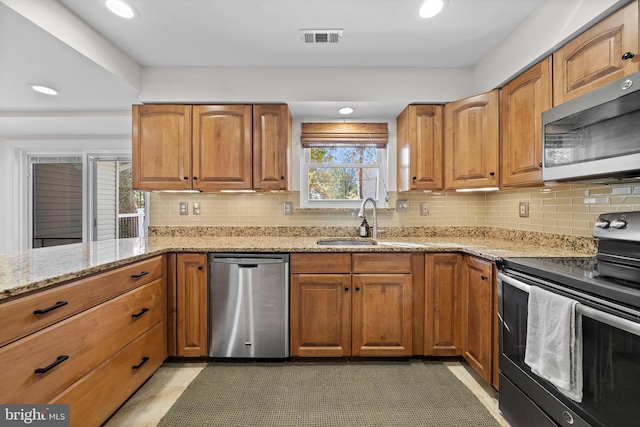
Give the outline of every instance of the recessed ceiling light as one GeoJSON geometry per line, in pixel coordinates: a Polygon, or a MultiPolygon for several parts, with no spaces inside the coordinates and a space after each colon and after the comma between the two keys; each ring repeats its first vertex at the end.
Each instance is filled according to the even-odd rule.
{"type": "Polygon", "coordinates": [[[353,113],[354,111],[355,110],[351,107],[343,107],[339,109],[338,112],[343,115],[347,115],[353,113]]]}
{"type": "Polygon", "coordinates": [[[445,7],[448,0],[425,0],[421,5],[419,9],[418,13],[421,18],[430,18],[435,16],[441,12],[445,7]]]}
{"type": "Polygon", "coordinates": [[[118,16],[126,19],[130,19],[134,18],[137,14],[135,8],[125,1],[123,0],[106,0],[104,3],[107,8],[113,13],[118,16]]]}
{"type": "Polygon", "coordinates": [[[35,91],[44,94],[54,96],[59,94],[60,92],[57,90],[53,88],[47,86],[36,84],[29,84],[30,85],[27,85],[35,91]]]}

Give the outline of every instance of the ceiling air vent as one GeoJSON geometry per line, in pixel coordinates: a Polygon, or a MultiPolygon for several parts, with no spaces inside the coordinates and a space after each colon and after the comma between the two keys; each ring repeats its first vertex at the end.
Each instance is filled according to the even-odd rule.
{"type": "Polygon", "coordinates": [[[300,29],[301,39],[304,44],[337,44],[342,42],[343,33],[343,29],[323,30],[300,29]]]}

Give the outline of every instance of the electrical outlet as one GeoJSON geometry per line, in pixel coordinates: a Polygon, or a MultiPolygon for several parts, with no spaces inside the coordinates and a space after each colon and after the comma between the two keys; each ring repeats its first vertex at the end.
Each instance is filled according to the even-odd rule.
{"type": "Polygon", "coordinates": [[[293,207],[292,202],[284,202],[284,214],[287,215],[292,215],[293,213],[293,207]]]}
{"type": "Polygon", "coordinates": [[[188,202],[180,202],[179,205],[179,211],[180,215],[188,215],[188,202]]]}
{"type": "Polygon", "coordinates": [[[429,214],[429,203],[427,202],[424,202],[420,203],[420,215],[423,216],[428,216],[429,214]]]}
{"type": "Polygon", "coordinates": [[[396,203],[396,211],[408,211],[409,207],[409,201],[407,200],[397,200],[396,203]]]}
{"type": "Polygon", "coordinates": [[[200,215],[200,203],[198,202],[193,202],[193,215],[200,215]]]}
{"type": "Polygon", "coordinates": [[[529,217],[529,203],[527,202],[520,202],[519,205],[519,216],[522,217],[529,217]]]}

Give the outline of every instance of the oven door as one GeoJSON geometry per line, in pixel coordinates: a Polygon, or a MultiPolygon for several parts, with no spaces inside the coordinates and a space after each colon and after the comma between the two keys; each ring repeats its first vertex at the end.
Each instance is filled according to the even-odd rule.
{"type": "MultiPolygon", "coordinates": [[[[632,316],[626,307],[624,316],[617,316],[608,307],[607,312],[594,308],[597,304],[554,284],[534,279],[513,278],[501,272],[499,276],[499,304],[501,328],[501,342],[500,363],[501,379],[506,379],[507,390],[513,389],[514,393],[505,397],[506,408],[503,404],[503,385],[501,381],[500,407],[507,419],[511,419],[517,426],[534,425],[531,413],[524,419],[518,419],[523,414],[522,408],[511,408],[518,402],[517,394],[521,392],[523,399],[533,404],[557,425],[572,426],[625,426],[638,425],[640,418],[640,327],[640,313],[636,314],[636,321],[630,320],[632,316]],[[528,291],[532,284],[579,301],[578,312],[582,314],[583,348],[583,401],[578,403],[564,396],[550,383],[534,374],[524,362],[526,342],[528,291]]],[[[612,307],[608,301],[605,306],[612,307]]]]}

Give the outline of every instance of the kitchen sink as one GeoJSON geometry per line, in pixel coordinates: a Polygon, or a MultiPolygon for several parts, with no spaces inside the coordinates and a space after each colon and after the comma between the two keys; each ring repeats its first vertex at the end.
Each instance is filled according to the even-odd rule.
{"type": "Polygon", "coordinates": [[[362,239],[340,238],[335,239],[328,239],[318,240],[317,243],[319,245],[331,246],[354,245],[364,246],[377,245],[377,242],[373,240],[362,239]]]}

